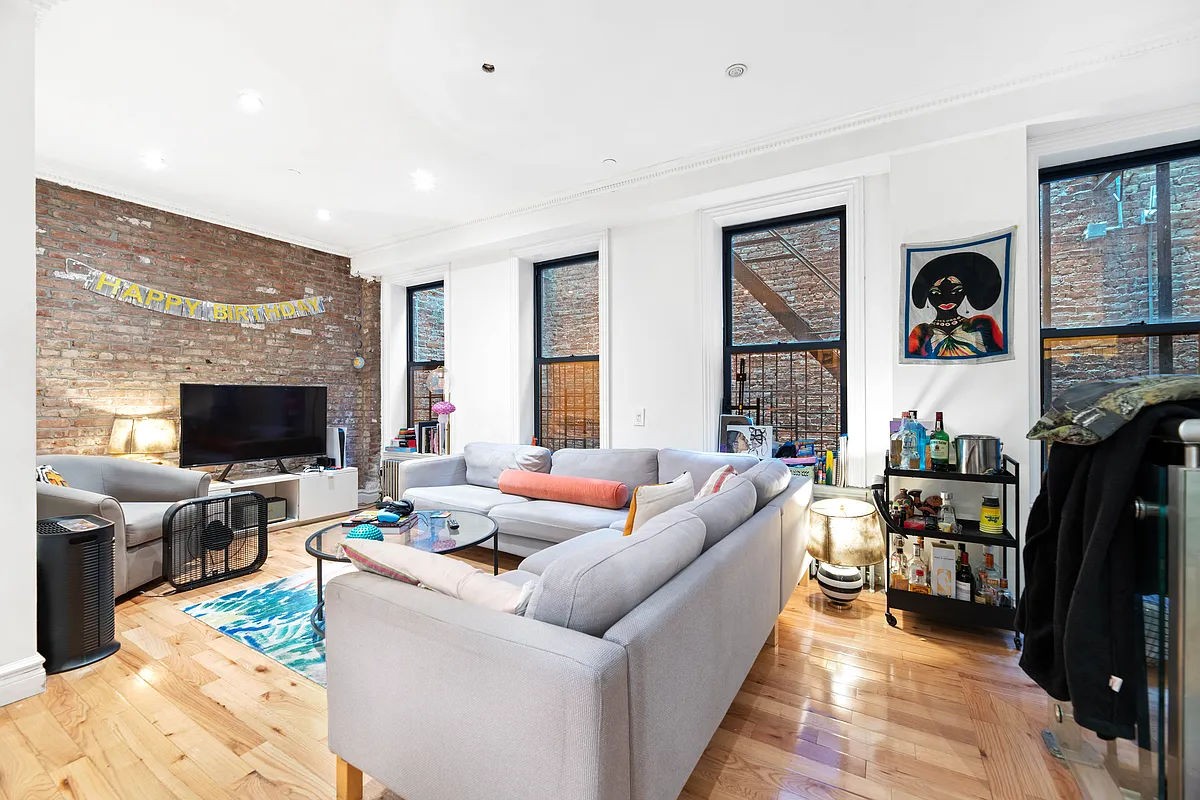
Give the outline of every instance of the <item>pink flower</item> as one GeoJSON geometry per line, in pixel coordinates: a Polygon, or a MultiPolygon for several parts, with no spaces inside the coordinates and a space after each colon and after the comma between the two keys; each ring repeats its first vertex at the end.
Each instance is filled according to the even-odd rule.
{"type": "Polygon", "coordinates": [[[457,408],[449,401],[440,401],[431,406],[431,411],[437,416],[452,414],[457,408]]]}

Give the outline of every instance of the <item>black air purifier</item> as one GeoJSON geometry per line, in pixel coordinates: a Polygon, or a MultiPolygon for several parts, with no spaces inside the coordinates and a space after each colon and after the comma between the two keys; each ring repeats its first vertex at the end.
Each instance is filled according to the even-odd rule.
{"type": "Polygon", "coordinates": [[[114,565],[114,530],[112,522],[96,516],[82,515],[46,518],[38,521],[37,558],[38,649],[44,658],[46,672],[52,674],[74,669],[100,660],[116,652],[120,646],[115,640],[114,565]]]}

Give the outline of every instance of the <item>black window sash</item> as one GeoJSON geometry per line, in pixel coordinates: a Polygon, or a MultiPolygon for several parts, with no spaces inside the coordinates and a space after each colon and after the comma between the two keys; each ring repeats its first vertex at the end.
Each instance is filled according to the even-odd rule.
{"type": "Polygon", "coordinates": [[[418,293],[431,290],[442,289],[444,303],[444,281],[437,281],[407,287],[407,349],[408,357],[406,405],[408,425],[412,427],[419,421],[428,421],[415,419],[415,410],[413,404],[415,377],[424,370],[428,370],[444,366],[445,360],[414,360],[414,352],[416,323],[415,302],[418,293]]]}

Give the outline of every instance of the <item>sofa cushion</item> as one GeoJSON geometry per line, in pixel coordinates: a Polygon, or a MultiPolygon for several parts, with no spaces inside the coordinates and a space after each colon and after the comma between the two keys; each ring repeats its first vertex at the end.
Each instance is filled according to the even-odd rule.
{"type": "Polygon", "coordinates": [[[757,494],[755,509],[756,512],[764,507],[775,497],[786,488],[791,478],[790,470],[783,462],[777,459],[765,459],[740,475],[753,484],[757,494]]]}
{"type": "Polygon", "coordinates": [[[521,469],[536,472],[549,472],[551,463],[551,451],[542,447],[495,443],[473,442],[466,445],[464,449],[467,482],[472,485],[497,489],[500,474],[506,469],[521,469]]]}
{"type": "Polygon", "coordinates": [[[552,500],[590,506],[615,509],[624,507],[629,501],[629,488],[620,482],[594,478],[586,478],[564,475],[554,475],[515,469],[506,469],[500,474],[499,487],[503,493],[534,499],[552,500]]]}
{"type": "Polygon", "coordinates": [[[519,570],[539,575],[543,573],[546,567],[557,558],[600,543],[616,541],[623,538],[621,528],[613,528],[609,527],[587,532],[555,544],[529,556],[521,562],[519,570]]]}
{"type": "Polygon", "coordinates": [[[125,520],[125,529],[126,547],[133,547],[160,539],[162,535],[162,524],[166,511],[174,504],[165,502],[129,502],[120,504],[125,520]]]}
{"type": "Polygon", "coordinates": [[[501,533],[552,542],[560,542],[582,533],[606,527],[616,520],[625,520],[626,511],[584,506],[554,501],[537,500],[529,501],[521,499],[523,502],[496,506],[489,514],[497,523],[501,533]]]}
{"type": "Polygon", "coordinates": [[[523,587],[530,582],[538,580],[539,574],[519,569],[501,573],[495,577],[499,580],[517,587],[523,587]]]}
{"type": "Polygon", "coordinates": [[[646,485],[636,488],[623,531],[624,535],[631,535],[656,516],[693,499],[694,489],[690,474],[685,472],[668,483],[646,485]]]}
{"type": "Polygon", "coordinates": [[[748,470],[758,463],[758,457],[743,454],[700,452],[669,448],[664,448],[658,452],[659,483],[669,481],[686,471],[690,472],[697,490],[705,484],[712,473],[718,468],[725,465],[732,465],[739,472],[748,470]]]}
{"type": "Polygon", "coordinates": [[[550,474],[621,481],[628,487],[631,494],[638,486],[658,483],[658,451],[652,448],[632,449],[584,449],[568,448],[554,451],[550,474]]]}
{"type": "Polygon", "coordinates": [[[741,476],[734,476],[726,481],[722,490],[714,494],[698,498],[678,507],[697,516],[704,522],[706,532],[703,549],[707,550],[747,520],[754,514],[757,495],[753,483],[741,476]]]}
{"type": "Polygon", "coordinates": [[[638,535],[596,544],[559,557],[547,566],[527,606],[525,616],[599,637],[693,561],[701,553],[704,537],[704,524],[694,515],[677,507],[655,518],[638,535]]]}
{"type": "Polygon", "coordinates": [[[412,502],[417,510],[460,510],[486,514],[494,508],[503,505],[528,503],[527,499],[503,494],[498,489],[466,484],[447,486],[415,487],[407,489],[402,497],[412,502]]]}
{"type": "Polygon", "coordinates": [[[711,474],[707,480],[698,490],[695,495],[695,499],[699,499],[705,497],[718,493],[725,487],[727,481],[731,478],[737,475],[736,469],[731,465],[724,465],[719,467],[711,474]]]}

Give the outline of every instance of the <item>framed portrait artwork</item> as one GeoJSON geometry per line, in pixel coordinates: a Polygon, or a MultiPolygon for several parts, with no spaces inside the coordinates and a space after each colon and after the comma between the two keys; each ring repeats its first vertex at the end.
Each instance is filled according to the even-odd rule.
{"type": "Polygon", "coordinates": [[[1014,227],[973,237],[949,241],[902,245],[901,256],[900,363],[911,364],[982,363],[1012,359],[1011,335],[1012,323],[1011,283],[1014,235],[1014,227]]]}

